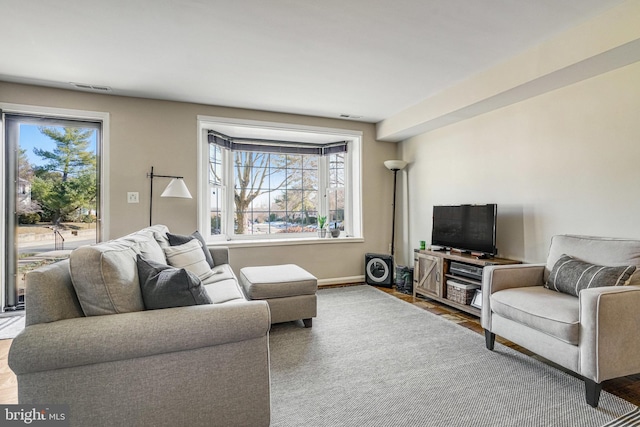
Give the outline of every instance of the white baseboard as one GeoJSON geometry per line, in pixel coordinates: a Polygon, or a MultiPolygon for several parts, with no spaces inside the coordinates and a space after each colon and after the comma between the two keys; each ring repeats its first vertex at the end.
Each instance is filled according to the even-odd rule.
{"type": "Polygon", "coordinates": [[[358,276],[353,276],[336,278],[326,279],[318,279],[318,287],[324,286],[341,284],[362,283],[366,280],[364,275],[360,275],[358,276]]]}

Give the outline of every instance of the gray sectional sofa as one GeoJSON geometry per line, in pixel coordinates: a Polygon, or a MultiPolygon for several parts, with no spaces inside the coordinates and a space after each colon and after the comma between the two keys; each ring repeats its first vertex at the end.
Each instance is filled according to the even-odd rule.
{"type": "Polygon", "coordinates": [[[72,252],[70,259],[35,270],[27,275],[26,306],[26,328],[13,342],[9,355],[9,365],[17,376],[19,403],[68,404],[71,426],[176,426],[268,426],[270,421],[270,397],[268,333],[270,326],[270,313],[266,301],[247,301],[230,266],[227,248],[212,248],[213,271],[203,283],[212,304],[188,306],[150,310],[145,309],[136,268],[137,255],[161,261],[167,230],[165,226],[154,226],[112,241],[78,249],[72,252]]]}

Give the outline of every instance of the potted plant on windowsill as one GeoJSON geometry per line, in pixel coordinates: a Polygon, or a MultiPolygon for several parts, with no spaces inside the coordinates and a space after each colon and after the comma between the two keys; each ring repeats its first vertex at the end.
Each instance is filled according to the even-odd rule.
{"type": "Polygon", "coordinates": [[[333,228],[330,229],[331,237],[334,238],[338,238],[340,235],[341,230],[338,227],[338,223],[336,222],[333,223],[333,228]]]}
{"type": "Polygon", "coordinates": [[[326,238],[326,233],[327,231],[325,227],[327,217],[325,216],[322,216],[318,217],[318,237],[322,238],[326,238]]]}

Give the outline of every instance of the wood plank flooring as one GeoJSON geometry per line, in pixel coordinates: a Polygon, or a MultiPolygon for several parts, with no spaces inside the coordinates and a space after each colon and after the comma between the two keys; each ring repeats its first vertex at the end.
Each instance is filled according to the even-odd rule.
{"type": "Polygon", "coordinates": [[[17,382],[16,377],[9,367],[8,368],[7,359],[9,350],[12,340],[8,339],[0,340],[0,404],[18,404],[17,389],[17,382]]]}
{"type": "MultiPolygon", "coordinates": [[[[434,301],[422,298],[417,298],[401,293],[389,288],[379,287],[377,288],[393,296],[448,320],[482,335],[483,331],[478,318],[434,301]]],[[[18,403],[16,377],[7,365],[7,357],[12,340],[0,340],[0,404],[13,404],[18,403]]],[[[607,381],[603,383],[603,389],[636,405],[640,405],[640,374],[607,381]]],[[[527,350],[499,337],[497,341],[518,351],[537,357],[527,350]]]]}

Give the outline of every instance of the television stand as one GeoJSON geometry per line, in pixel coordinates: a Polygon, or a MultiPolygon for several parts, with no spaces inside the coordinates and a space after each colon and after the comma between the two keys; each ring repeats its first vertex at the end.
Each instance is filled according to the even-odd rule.
{"type": "MultiPolygon", "coordinates": [[[[469,255],[478,259],[491,259],[495,257],[491,254],[490,254],[483,252],[478,252],[460,249],[454,248],[450,248],[449,251],[452,254],[464,256],[465,255],[469,255]]],[[[443,249],[435,249],[439,251],[443,249]]]]}
{"type": "MultiPolygon", "coordinates": [[[[455,282],[462,285],[473,285],[480,290],[482,281],[474,276],[470,275],[455,274],[451,270],[451,263],[455,262],[460,264],[484,268],[491,265],[498,265],[519,264],[520,261],[502,258],[481,258],[476,254],[464,253],[453,251],[444,251],[421,250],[415,249],[414,254],[414,276],[413,297],[420,295],[474,315],[480,316],[481,310],[463,301],[450,299],[456,294],[449,294],[447,285],[447,281],[455,282]]],[[[467,292],[476,292],[472,290],[467,292]]]]}
{"type": "Polygon", "coordinates": [[[471,253],[471,256],[475,257],[477,259],[490,259],[494,258],[490,255],[485,253],[471,253]]]}

